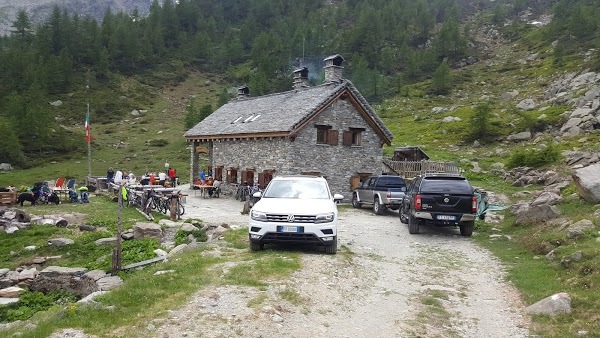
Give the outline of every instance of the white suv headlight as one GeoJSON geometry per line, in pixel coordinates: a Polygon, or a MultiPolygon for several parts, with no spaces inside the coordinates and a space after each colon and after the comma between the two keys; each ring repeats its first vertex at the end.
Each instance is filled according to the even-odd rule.
{"type": "Polygon", "coordinates": [[[251,219],[259,221],[267,221],[267,218],[266,213],[261,212],[253,210],[251,212],[251,219]]]}
{"type": "Polygon", "coordinates": [[[316,220],[315,223],[328,223],[333,221],[334,219],[334,213],[332,212],[329,213],[319,214],[316,216],[316,220]]]}

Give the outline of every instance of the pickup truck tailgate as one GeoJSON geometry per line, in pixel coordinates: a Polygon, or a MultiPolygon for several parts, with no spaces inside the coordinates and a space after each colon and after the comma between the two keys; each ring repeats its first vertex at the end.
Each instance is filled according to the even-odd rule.
{"type": "Polygon", "coordinates": [[[472,213],[472,195],[445,194],[441,195],[437,194],[434,195],[422,194],[421,199],[422,209],[425,210],[437,212],[464,213],[472,213]]]}

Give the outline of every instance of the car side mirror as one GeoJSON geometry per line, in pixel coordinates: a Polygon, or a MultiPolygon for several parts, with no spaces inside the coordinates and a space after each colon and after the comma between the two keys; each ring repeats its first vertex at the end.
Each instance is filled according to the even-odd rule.
{"type": "Polygon", "coordinates": [[[333,199],[334,197],[334,201],[339,202],[337,201],[342,201],[344,198],[344,196],[340,194],[334,194],[333,199]]]}
{"type": "Polygon", "coordinates": [[[262,196],[262,192],[258,191],[256,192],[252,195],[254,198],[261,198],[262,196]]]}

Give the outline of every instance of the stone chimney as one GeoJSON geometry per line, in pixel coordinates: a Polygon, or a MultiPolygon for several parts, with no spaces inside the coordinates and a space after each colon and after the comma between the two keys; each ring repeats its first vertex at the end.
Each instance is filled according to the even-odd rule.
{"type": "Polygon", "coordinates": [[[327,57],[324,59],[325,65],[323,68],[325,73],[325,78],[324,83],[336,83],[342,81],[343,69],[342,64],[344,60],[343,57],[338,54],[327,57]]]}
{"type": "Polygon", "coordinates": [[[304,67],[294,70],[293,87],[295,89],[300,89],[309,87],[309,80],[308,75],[309,71],[307,67],[304,67]]]}
{"type": "Polygon", "coordinates": [[[250,91],[248,87],[247,86],[243,86],[238,88],[237,100],[242,100],[248,98],[250,95],[250,91]]]}

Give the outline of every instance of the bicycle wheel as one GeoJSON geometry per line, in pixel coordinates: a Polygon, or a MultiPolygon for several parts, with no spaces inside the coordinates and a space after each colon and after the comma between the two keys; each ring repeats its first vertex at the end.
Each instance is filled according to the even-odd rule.
{"type": "Polygon", "coordinates": [[[177,203],[178,211],[178,215],[180,216],[184,214],[185,213],[185,209],[183,205],[178,201],[177,203]]]}

